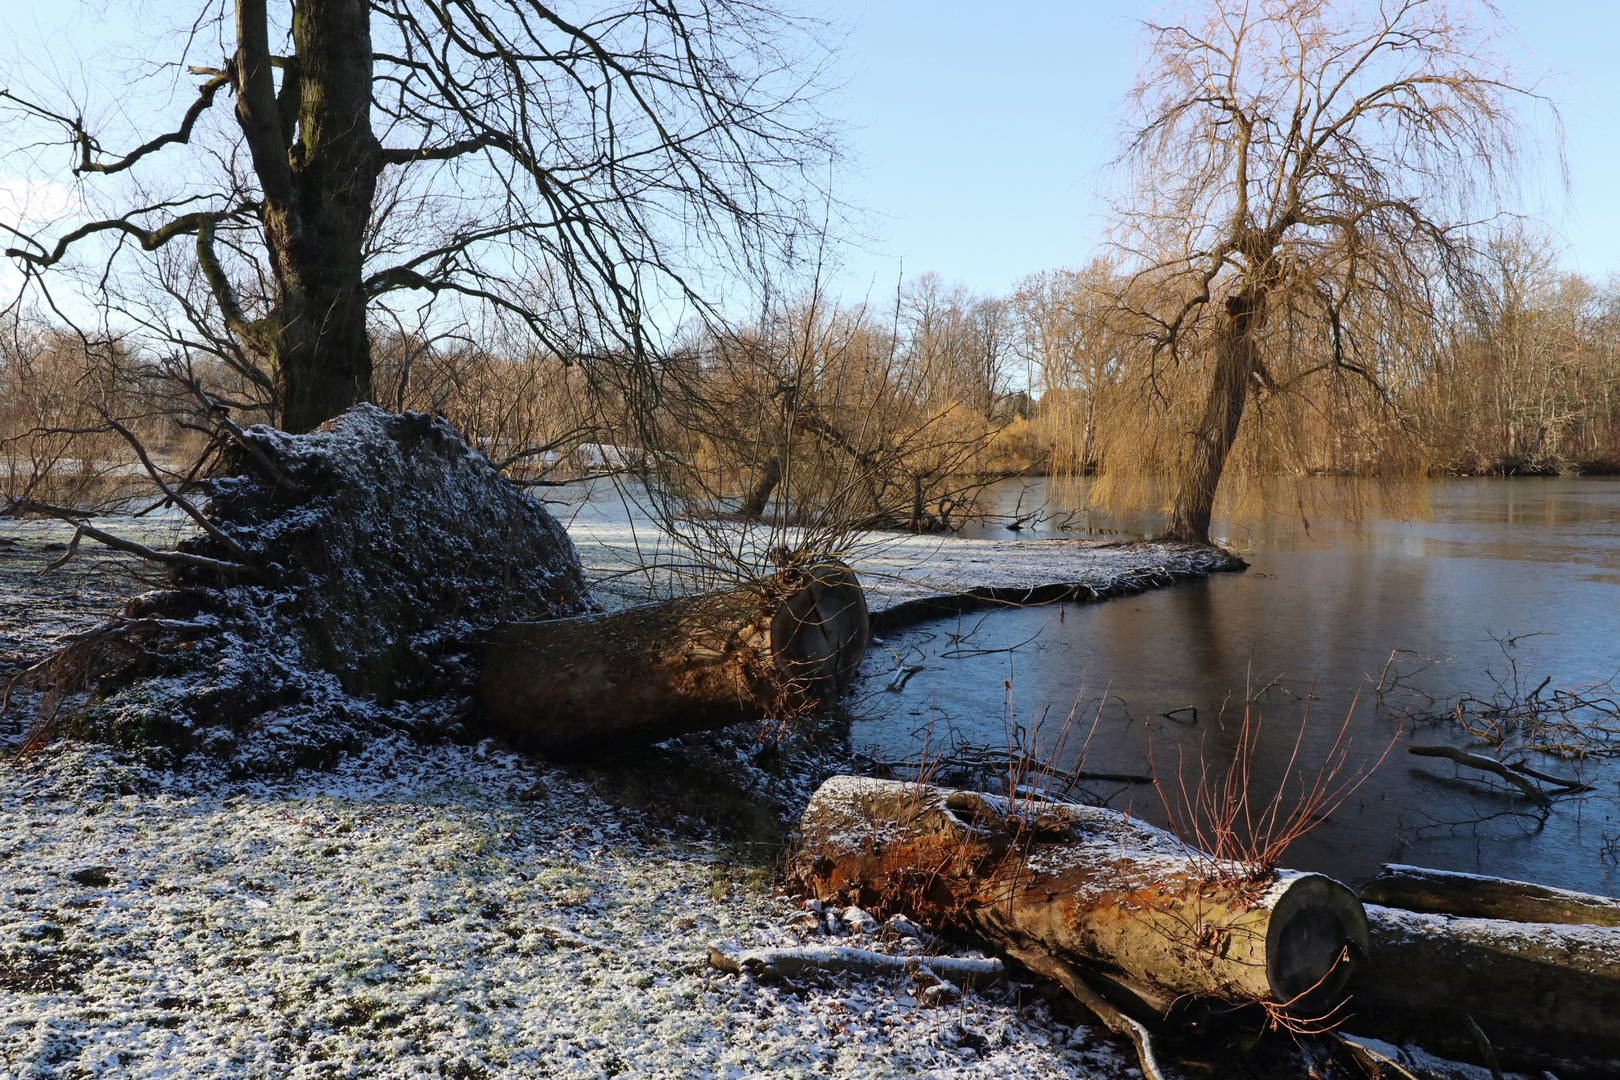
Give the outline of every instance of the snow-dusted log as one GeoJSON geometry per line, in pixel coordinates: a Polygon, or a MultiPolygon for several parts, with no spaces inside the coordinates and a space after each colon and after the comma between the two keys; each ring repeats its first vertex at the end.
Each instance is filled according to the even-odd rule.
{"type": "Polygon", "coordinates": [[[1161,1011],[1186,994],[1233,1001],[1286,1003],[1305,997],[1313,1009],[1335,997],[1369,942],[1361,904],[1348,887],[1320,875],[1277,871],[1246,881],[1240,868],[1220,863],[1160,830],[1105,809],[1001,797],[894,781],[835,776],[817,791],[801,819],[803,848],[793,864],[797,879],[820,897],[893,908],[935,925],[953,924],[1009,949],[1040,952],[1106,975],[1161,1011]]]}
{"type": "Polygon", "coordinates": [[[1389,863],[1360,890],[1363,903],[1429,913],[1533,923],[1578,924],[1620,927],[1620,900],[1506,879],[1389,863]]]}
{"type": "Polygon", "coordinates": [[[538,750],[561,755],[598,755],[692,731],[768,716],[787,717],[828,704],[844,694],[859,666],[870,636],[865,595],[853,570],[831,561],[782,571],[757,585],[664,601],[614,613],[502,626],[491,636],[477,697],[495,723],[538,750]]]}
{"type": "Polygon", "coordinates": [[[846,973],[870,977],[908,976],[928,985],[943,981],[959,986],[986,987],[1003,980],[1006,969],[1000,959],[910,955],[900,956],[842,946],[813,946],[728,952],[717,945],[710,945],[709,957],[710,966],[734,973],[746,973],[760,979],[792,979],[811,972],[846,973]]]}
{"type": "Polygon", "coordinates": [[[1370,904],[1366,905],[1372,943],[1371,959],[1353,972],[1350,981],[1355,1031],[1373,1027],[1379,1035],[1397,1041],[1412,1039],[1438,1052],[1470,1057],[1477,1042],[1468,1029],[1466,1017],[1475,1022],[1506,1064],[1549,1069],[1559,1076],[1620,1076],[1620,927],[1531,923],[1419,913],[1370,904]]]}

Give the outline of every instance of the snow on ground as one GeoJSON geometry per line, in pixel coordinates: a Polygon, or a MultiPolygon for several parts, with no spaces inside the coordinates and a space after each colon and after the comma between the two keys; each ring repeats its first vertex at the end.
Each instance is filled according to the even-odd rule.
{"type": "MultiPolygon", "coordinates": [[[[0,1080],[34,1077],[406,1076],[725,1077],[759,1076],[1120,1077],[1139,1075],[1120,1044],[1059,1022],[1019,984],[925,1007],[903,985],[839,977],[793,987],[757,985],[706,966],[709,942],[743,949],[802,943],[809,930],[793,899],[775,894],[770,868],[751,868],[724,844],[679,839],[657,822],[604,803],[581,775],[482,746],[428,746],[390,735],[327,771],[240,781],[205,761],[167,772],[106,748],[57,743],[20,766],[0,761],[0,1080]]],[[[895,535],[861,549],[854,559],[878,608],[916,597],[990,586],[1116,581],[1120,576],[1180,565],[1176,550],[1076,541],[984,541],[895,535]]],[[[47,656],[64,636],[95,626],[140,587],[130,560],[90,551],[46,579],[36,573],[64,550],[70,525],[9,521],[0,540],[0,676],[47,656]]],[[[650,545],[624,524],[576,522],[570,531],[588,568],[617,605],[649,595],[646,581],[622,576],[627,554],[650,545]]],[[[173,544],[175,523],[146,519],[107,525],[159,547],[173,544]]],[[[0,733],[0,751],[20,743],[27,719],[14,714],[0,733]]],[[[796,815],[807,790],[770,791],[796,815]]]]}
{"type": "Polygon", "coordinates": [[[107,749],[60,746],[20,767],[0,766],[0,1080],[28,1077],[418,1076],[715,1077],[769,1076],[1114,1077],[1132,1073],[1115,1045],[1053,1021],[1039,1001],[1021,1000],[1020,987],[965,994],[957,1005],[922,1007],[900,986],[840,978],[798,988],[753,985],[705,966],[709,941],[745,948],[798,943],[806,932],[786,925],[802,911],[771,889],[769,871],[743,868],[714,844],[681,842],[630,812],[612,810],[575,776],[484,745],[425,747],[396,736],[333,768],[276,781],[231,781],[204,766],[160,773],[107,749]]]}

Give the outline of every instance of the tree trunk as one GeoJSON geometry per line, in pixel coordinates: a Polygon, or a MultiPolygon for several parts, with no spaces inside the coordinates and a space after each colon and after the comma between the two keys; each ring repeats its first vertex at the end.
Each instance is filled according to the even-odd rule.
{"type": "Polygon", "coordinates": [[[818,790],[802,817],[803,847],[792,872],[823,900],[841,897],[865,907],[891,907],[936,925],[954,924],[1006,949],[1049,955],[1103,973],[1160,1012],[1186,994],[1232,1001],[1286,1003],[1307,995],[1313,1008],[1334,999],[1368,940],[1360,903],[1348,888],[1320,875],[1281,871],[1248,884],[1231,882],[1231,867],[1187,847],[1172,835],[1110,810],[980,794],[901,782],[835,776],[818,790]]]}
{"type": "Polygon", "coordinates": [[[680,734],[770,716],[784,720],[835,701],[847,689],[863,657],[870,634],[865,596],[853,571],[835,562],[783,571],[763,585],[664,601],[610,614],[506,625],[492,635],[478,692],[479,703],[500,727],[545,753],[563,756],[602,755],[680,734]]]}
{"type": "Polygon", "coordinates": [[[1480,1057],[1467,1020],[1472,1018],[1506,1066],[1550,1070],[1560,1077],[1620,1075],[1620,928],[1529,923],[1418,913],[1370,904],[1366,906],[1372,942],[1371,960],[1351,974],[1353,1018],[1346,1027],[1392,1041],[1414,1040],[1434,1052],[1461,1057],[1480,1057]]]}
{"type": "Polygon", "coordinates": [[[1360,892],[1363,902],[1418,912],[1532,923],[1577,924],[1620,927],[1620,901],[1531,883],[1394,864],[1387,865],[1360,892]]]}
{"type": "MultiPolygon", "coordinates": [[[[371,394],[371,359],[363,284],[363,241],[381,168],[381,149],[370,125],[372,63],[369,6],[362,0],[304,0],[293,8],[293,56],[284,62],[281,89],[274,88],[264,0],[238,0],[238,119],[248,143],[263,196],[260,213],[276,286],[270,315],[239,334],[269,358],[284,430],[309,431],[371,394]]],[[[229,322],[235,298],[220,298],[229,322]]]]}
{"type": "Polygon", "coordinates": [[[772,494],[780,481],[782,473],[782,457],[779,453],[770,460],[764,470],[739,507],[739,512],[743,517],[756,519],[762,516],[772,494]]]}
{"type": "Polygon", "coordinates": [[[1251,288],[1227,299],[1225,317],[1214,339],[1215,369],[1204,414],[1191,449],[1190,458],[1175,495],[1166,538],[1208,545],[1213,505],[1226,460],[1237,435],[1246,400],[1248,385],[1258,358],[1256,335],[1265,317],[1265,290],[1251,288]]]}

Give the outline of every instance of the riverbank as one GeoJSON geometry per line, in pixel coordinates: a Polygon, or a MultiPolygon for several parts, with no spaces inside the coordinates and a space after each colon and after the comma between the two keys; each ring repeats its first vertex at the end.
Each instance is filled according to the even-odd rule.
{"type": "MultiPolygon", "coordinates": [[[[759,742],[747,727],[682,739],[595,769],[566,768],[507,750],[495,741],[427,743],[384,730],[328,770],[246,778],[201,755],[174,769],[165,758],[58,741],[22,763],[0,762],[0,1080],[61,1076],[772,1076],[1128,1077],[1134,1065],[1127,1047],[1049,1007],[1031,981],[1016,981],[942,1005],[924,1005],[906,985],[840,976],[790,987],[754,985],[706,966],[710,942],[749,949],[834,934],[776,888],[775,870],[787,829],[821,778],[853,768],[845,727],[805,727],[782,745],[759,742]]],[[[891,551],[864,571],[885,608],[940,596],[974,572],[997,588],[1031,588],[1061,564],[1068,584],[1099,588],[1155,579],[1173,551],[1086,542],[987,543],[936,539],[891,551]]],[[[19,522],[0,552],[0,645],[9,674],[46,655],[64,638],[104,620],[139,583],[139,564],[100,554],[40,578],[66,539],[54,523],[19,522]]],[[[31,720],[16,710],[0,724],[0,746],[16,748],[31,720]]]]}
{"type": "MultiPolygon", "coordinates": [[[[983,539],[934,534],[870,533],[851,543],[843,556],[860,577],[872,612],[882,624],[898,625],[976,607],[1080,601],[1134,593],[1248,566],[1242,559],[1223,549],[1169,541],[1127,541],[1079,538],[983,539]]],[[[597,596],[610,607],[624,607],[681,589],[683,572],[699,559],[649,531],[649,525],[626,521],[574,521],[568,529],[597,596]]],[[[755,546],[766,547],[776,534],[763,529],[755,546]]]]}

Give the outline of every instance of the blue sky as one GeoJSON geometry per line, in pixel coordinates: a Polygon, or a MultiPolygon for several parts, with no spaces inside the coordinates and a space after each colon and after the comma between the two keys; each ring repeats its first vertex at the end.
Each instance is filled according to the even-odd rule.
{"type": "MultiPolygon", "coordinates": [[[[980,292],[1005,292],[1029,272],[1085,262],[1096,249],[1107,224],[1097,194],[1115,146],[1116,110],[1134,72],[1139,21],[1159,7],[1139,0],[1003,0],[995,5],[963,0],[798,0],[843,29],[839,71],[844,88],[827,104],[848,126],[850,161],[837,194],[865,211],[865,240],[847,251],[834,287],[846,299],[889,294],[898,278],[931,270],[980,292]]],[[[1556,181],[1533,190],[1525,208],[1543,218],[1567,244],[1566,266],[1600,278],[1620,270],[1620,139],[1616,138],[1620,108],[1620,0],[1503,0],[1500,10],[1521,35],[1511,50],[1524,70],[1556,72],[1544,86],[1563,112],[1571,183],[1567,194],[1556,181]]],[[[28,39],[37,27],[72,22],[89,37],[116,42],[137,9],[166,13],[188,9],[178,0],[146,0],[145,5],[96,0],[63,7],[59,0],[11,0],[1,22],[28,39]]],[[[60,58],[34,53],[35,61],[49,71],[60,58]]]]}
{"type": "MultiPolygon", "coordinates": [[[[874,240],[849,255],[840,287],[846,298],[890,292],[897,277],[930,270],[982,292],[1004,292],[1026,273],[1087,261],[1107,225],[1097,193],[1115,146],[1116,110],[1134,72],[1138,23],[1159,5],[1107,0],[1084,2],[1007,2],[832,0],[824,10],[847,29],[842,50],[846,87],[837,107],[848,122],[856,172],[844,179],[842,195],[870,211],[874,240]]],[[[1520,33],[1510,52],[1526,71],[1558,71],[1544,86],[1562,112],[1572,185],[1566,195],[1556,176],[1527,192],[1527,209],[1543,218],[1568,244],[1567,267],[1602,278],[1620,267],[1620,0],[1505,0],[1500,11],[1520,33]]]]}

